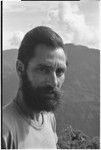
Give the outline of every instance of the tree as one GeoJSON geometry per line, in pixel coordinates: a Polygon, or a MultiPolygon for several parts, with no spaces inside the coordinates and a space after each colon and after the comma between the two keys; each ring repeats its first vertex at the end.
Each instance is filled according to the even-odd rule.
{"type": "Polygon", "coordinates": [[[67,128],[66,128],[58,139],[59,139],[57,145],[58,150],[59,148],[66,149],[90,149],[88,148],[93,149],[99,149],[100,145],[99,147],[99,138],[97,137],[95,137],[92,139],[87,135],[82,132],[81,130],[73,129],[71,125],[68,127],[67,125],[67,128]]]}

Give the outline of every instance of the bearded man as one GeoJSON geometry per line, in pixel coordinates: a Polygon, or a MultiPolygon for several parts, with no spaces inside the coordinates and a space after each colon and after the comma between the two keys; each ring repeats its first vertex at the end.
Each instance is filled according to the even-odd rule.
{"type": "Polygon", "coordinates": [[[57,142],[58,140],[56,132],[56,123],[54,113],[60,102],[62,93],[61,88],[63,84],[65,77],[65,73],[67,65],[67,60],[66,56],[64,52],[64,45],[62,40],[60,36],[55,32],[51,28],[43,26],[38,26],[27,33],[24,37],[21,43],[18,53],[18,58],[16,64],[16,68],[19,78],[19,88],[15,99],[3,108],[3,123],[2,144],[2,148],[7,149],[12,149],[47,148],[56,148],[57,142]]]}

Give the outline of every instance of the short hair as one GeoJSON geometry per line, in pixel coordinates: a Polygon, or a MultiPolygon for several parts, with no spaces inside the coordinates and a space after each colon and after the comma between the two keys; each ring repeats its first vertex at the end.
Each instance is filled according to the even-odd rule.
{"type": "Polygon", "coordinates": [[[18,51],[18,59],[20,60],[25,64],[23,65],[27,65],[29,61],[34,55],[34,51],[35,47],[39,45],[39,44],[43,44],[50,47],[55,48],[62,47],[64,50],[64,46],[62,38],[55,32],[50,28],[45,26],[39,26],[35,28],[26,33],[22,41],[18,51]]]}

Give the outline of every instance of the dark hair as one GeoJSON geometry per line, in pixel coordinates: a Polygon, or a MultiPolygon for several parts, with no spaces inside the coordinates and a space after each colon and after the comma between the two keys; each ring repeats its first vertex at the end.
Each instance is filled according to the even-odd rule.
{"type": "Polygon", "coordinates": [[[31,30],[27,33],[26,34],[23,39],[20,46],[18,53],[18,59],[22,61],[25,65],[27,65],[29,60],[34,56],[34,50],[37,45],[41,44],[45,44],[47,46],[54,48],[62,47],[64,50],[63,44],[64,46],[62,38],[55,32],[50,28],[48,27],[43,26],[39,26],[31,30]]]}

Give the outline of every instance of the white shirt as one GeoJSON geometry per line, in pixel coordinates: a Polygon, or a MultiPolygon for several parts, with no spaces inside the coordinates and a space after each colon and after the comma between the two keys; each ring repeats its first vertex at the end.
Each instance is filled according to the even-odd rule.
{"type": "Polygon", "coordinates": [[[54,114],[49,112],[50,113],[44,112],[40,113],[39,120],[39,122],[34,120],[28,120],[26,117],[15,102],[12,102],[4,108],[3,113],[3,134],[2,147],[6,149],[7,148],[25,149],[43,148],[52,148],[56,149],[57,140],[56,129],[56,123],[55,119],[54,114]],[[41,119],[43,119],[43,123],[41,124],[39,123],[41,119]]]}

